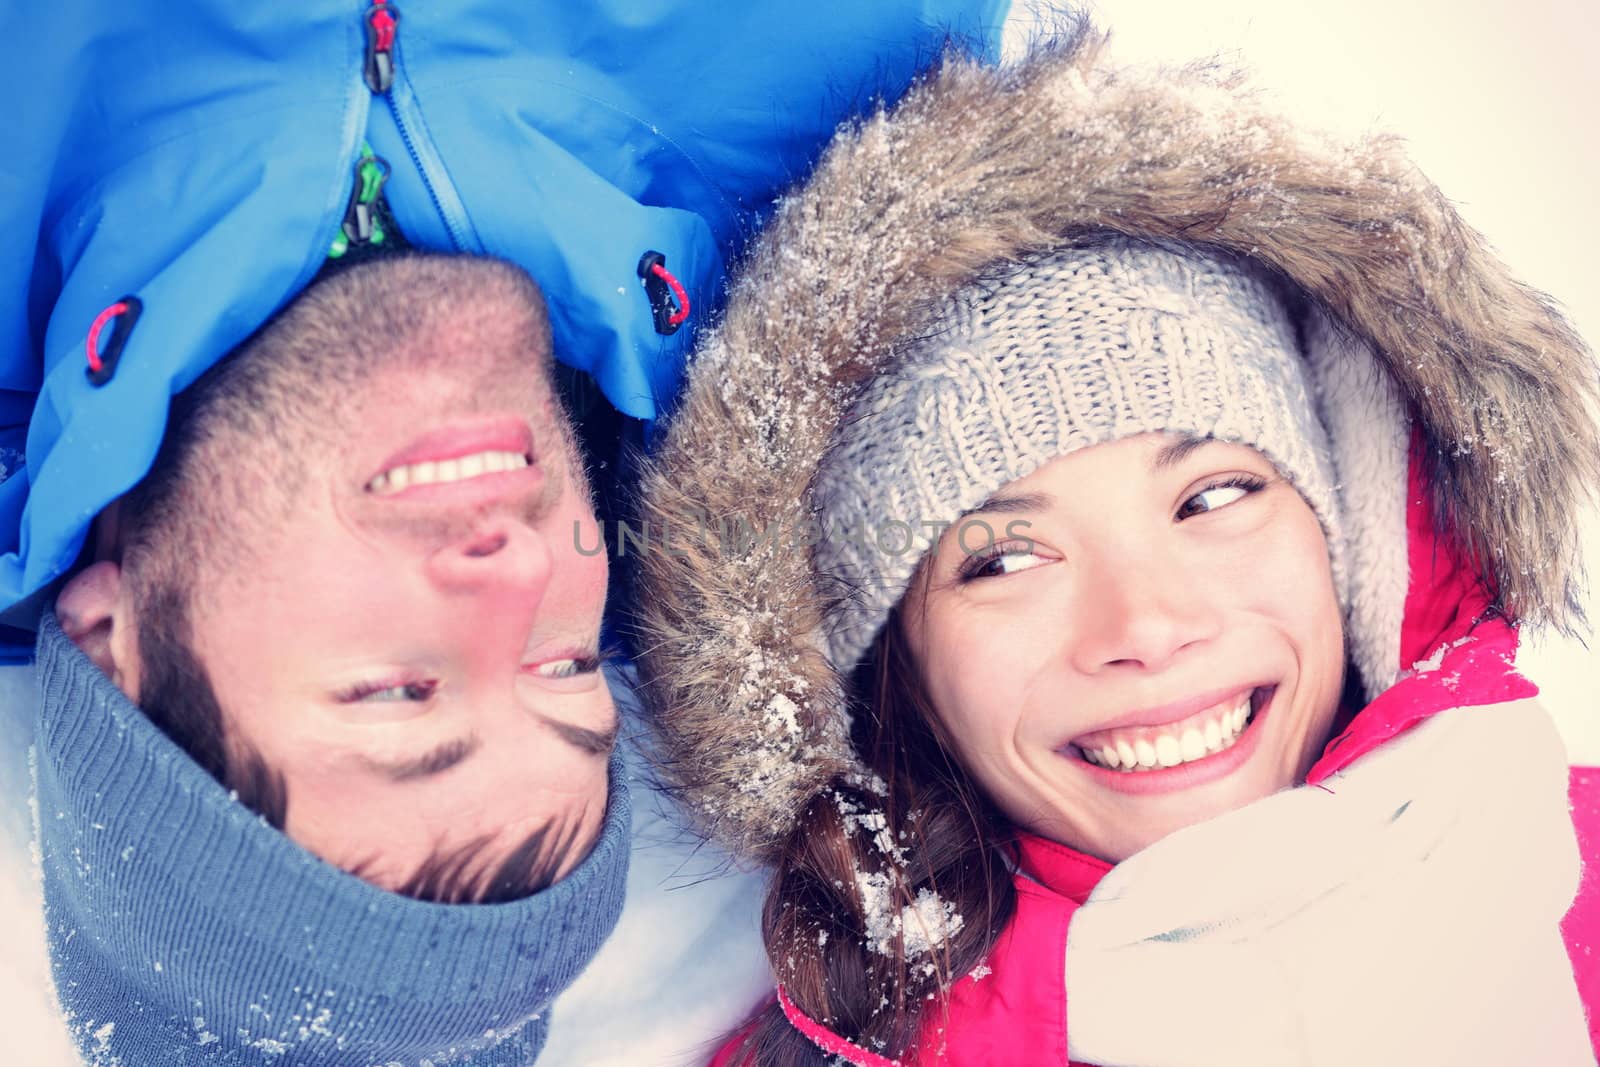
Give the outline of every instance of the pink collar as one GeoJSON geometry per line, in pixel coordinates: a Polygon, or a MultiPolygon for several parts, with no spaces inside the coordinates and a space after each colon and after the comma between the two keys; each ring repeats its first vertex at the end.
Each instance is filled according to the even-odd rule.
{"type": "Polygon", "coordinates": [[[1112,864],[1056,842],[1028,833],[1021,833],[1017,839],[1018,864],[1024,875],[1059,895],[1083,904],[1103,876],[1112,869],[1112,864]]]}
{"type": "Polygon", "coordinates": [[[789,1023],[798,1031],[820,1049],[859,1067],[904,1067],[902,1061],[890,1059],[864,1049],[846,1040],[815,1021],[795,1007],[780,984],[776,989],[778,1001],[789,1023]]]}

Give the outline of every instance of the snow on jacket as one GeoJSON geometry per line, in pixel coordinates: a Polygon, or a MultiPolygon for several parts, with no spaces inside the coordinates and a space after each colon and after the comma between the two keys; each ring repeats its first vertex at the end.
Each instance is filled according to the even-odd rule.
{"type": "MultiPolygon", "coordinates": [[[[1,622],[31,630],[48,585],[74,563],[91,518],[144,475],[163,435],[167,401],[296,294],[318,270],[347,217],[359,227],[357,166],[364,142],[388,165],[384,194],[408,240],[424,248],[499,255],[525,266],[547,292],[558,359],[590,372],[624,414],[649,420],[675,391],[689,334],[721,295],[724,263],[771,194],[802,171],[842,116],[869,98],[894,98],[950,36],[993,58],[1006,0],[888,0],[866,4],[823,0],[798,17],[785,5],[722,3],[594,4],[319,0],[293,4],[60,2],[12,5],[0,51],[0,86],[12,105],[0,113],[0,333],[0,602],[1,622]],[[638,273],[645,253],[657,252],[684,292],[638,273]],[[110,368],[99,385],[88,376],[89,348],[110,368]],[[657,319],[675,319],[687,297],[687,329],[657,319]]],[[[9,658],[24,656],[32,636],[9,634],[9,658]]],[[[382,352],[362,354],[381,373],[382,352]]]]}
{"type": "MultiPolygon", "coordinates": [[[[814,470],[858,385],[936,327],[942,301],[989,269],[1088,230],[1196,244],[1255,258],[1306,294],[1304,341],[1340,476],[1354,586],[1347,627],[1349,651],[1370,701],[1311,773],[1316,784],[1393,748],[1440,711],[1520,709],[1546,723],[1514,665],[1518,624],[1572,624],[1578,549],[1572,516],[1596,484],[1600,445],[1586,411],[1595,375],[1586,347],[1544,297],[1515,280],[1388,137],[1342,143],[1309,134],[1263,108],[1235,74],[1210,68],[1149,71],[1113,67],[1092,36],[1006,72],[951,61],[892,111],[844,128],[805,186],[787,198],[734,284],[723,320],[698,348],[689,384],[648,482],[646,518],[667,528],[693,528],[697,516],[740,515],[755,530],[804,528],[814,470]]],[[[680,788],[714,835],[748,855],[773,860],[797,813],[819,787],[856,765],[844,731],[843,684],[819,651],[825,592],[804,552],[731,552],[727,540],[689,538],[647,559],[641,597],[645,672],[680,788]]],[[[997,944],[993,975],[955,985],[942,1034],[927,1030],[916,1062],[1018,1062],[1065,1062],[1066,1028],[1060,952],[1070,917],[1106,867],[1074,853],[1067,877],[1039,866],[1072,850],[1024,842],[1021,916],[997,944]],[[1060,923],[1054,940],[1029,924],[1060,923]]],[[[1568,961],[1600,1043],[1600,771],[1574,767],[1566,784],[1559,756],[1547,775],[1569,851],[1559,800],[1564,783],[1587,869],[1570,911],[1576,864],[1566,886],[1536,887],[1532,896],[1559,894],[1568,961]]],[[[791,1019],[822,1045],[840,1040],[786,1007],[791,1019]]],[[[838,1048],[852,1062],[877,1062],[866,1051],[838,1048]]]]}

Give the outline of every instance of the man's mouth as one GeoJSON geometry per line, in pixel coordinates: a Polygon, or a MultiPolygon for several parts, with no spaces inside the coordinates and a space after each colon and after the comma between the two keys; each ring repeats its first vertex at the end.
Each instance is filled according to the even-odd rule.
{"type": "MultiPolygon", "coordinates": [[[[416,436],[404,447],[390,455],[363,484],[367,494],[386,497],[421,489],[430,500],[442,492],[454,499],[473,494],[479,489],[431,489],[495,476],[512,476],[509,481],[521,482],[517,475],[535,465],[533,434],[527,418],[515,415],[492,415],[463,419],[437,426],[416,436]]],[[[486,492],[491,483],[485,482],[483,487],[486,492]]]]}
{"type": "Polygon", "coordinates": [[[483,475],[524,469],[532,464],[526,453],[500,450],[485,450],[448,459],[430,460],[398,465],[380,472],[365,485],[366,491],[380,496],[394,494],[416,486],[443,484],[463,481],[483,475]]]}
{"type": "Polygon", "coordinates": [[[1075,748],[1085,761],[1109,770],[1132,774],[1170,768],[1203,760],[1232,748],[1239,740],[1271,698],[1275,686],[1253,687],[1174,722],[1152,726],[1128,726],[1093,732],[1074,739],[1069,748],[1075,748]]]}

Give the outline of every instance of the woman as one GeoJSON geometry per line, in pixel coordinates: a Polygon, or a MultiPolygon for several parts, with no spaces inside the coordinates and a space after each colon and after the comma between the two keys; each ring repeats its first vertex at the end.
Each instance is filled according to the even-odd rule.
{"type": "MultiPolygon", "coordinates": [[[[1600,1007],[1593,888],[1570,910],[1580,878],[1561,742],[1513,664],[1520,622],[1571,625],[1576,546],[1570,516],[1596,482],[1596,438],[1585,413],[1594,374],[1582,344],[1540,296],[1516,283],[1390,142],[1324,143],[1263,112],[1232,78],[1203,70],[1149,74],[1111,69],[1091,39],[1001,73],[951,63],[892,112],[843,132],[804,189],[787,201],[745,267],[719,331],[702,345],[690,386],[645,488],[645,518],[666,530],[700,529],[645,559],[639,596],[646,669],[678,783],[719,838],[776,869],[764,923],[779,992],[718,1062],[1237,1064],[1595,1062],[1583,1013],[1600,1007]]],[[[1572,797],[1591,854],[1597,822],[1580,773],[1572,797]]]]}

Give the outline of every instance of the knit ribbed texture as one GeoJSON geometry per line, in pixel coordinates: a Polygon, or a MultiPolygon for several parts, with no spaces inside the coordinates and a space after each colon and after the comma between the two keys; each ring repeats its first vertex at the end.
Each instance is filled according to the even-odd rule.
{"type": "Polygon", "coordinates": [[[545,1040],[550,1002],[585,968],[620,916],[628,858],[630,806],[615,757],[604,827],[595,848],[571,875],[539,894],[505,904],[441,905],[385,892],[318,860],[242,806],[136,709],[46,614],[38,638],[37,789],[48,939],[58,996],[85,1061],[97,1067],[204,1064],[433,1065],[521,1065],[533,1062],[545,1040]]]}
{"type": "MultiPolygon", "coordinates": [[[[873,379],[853,406],[819,472],[815,495],[821,514],[816,568],[846,590],[827,620],[830,660],[843,673],[854,668],[904,593],[915,568],[948,524],[1007,484],[1072,451],[1147,432],[1171,431],[1250,445],[1268,457],[1313,507],[1327,534],[1341,601],[1346,602],[1336,484],[1327,434],[1313,404],[1293,324],[1270,283],[1242,263],[1121,240],[1056,254],[959,292],[940,317],[941,331],[892,370],[873,379]]],[[[970,550],[984,547],[981,529],[964,542],[970,550]]]]}

